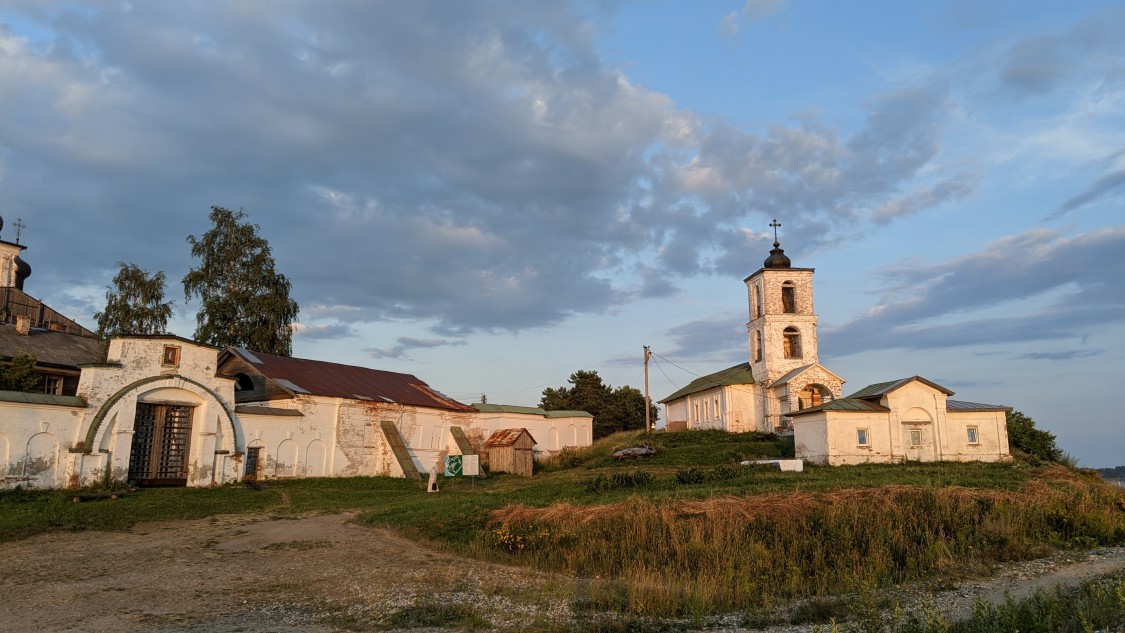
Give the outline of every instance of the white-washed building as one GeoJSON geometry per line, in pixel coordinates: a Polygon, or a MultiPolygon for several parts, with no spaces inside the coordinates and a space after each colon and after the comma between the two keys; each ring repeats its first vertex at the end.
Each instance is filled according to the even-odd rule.
{"type": "Polygon", "coordinates": [[[1010,459],[1005,418],[1008,407],[950,400],[954,392],[917,376],[872,385],[846,397],[842,397],[843,378],[819,364],[816,314],[813,299],[813,268],[794,268],[777,241],[761,269],[745,279],[749,306],[748,337],[749,361],[700,378],[663,399],[667,430],[718,429],[734,432],[756,431],[794,436],[796,457],[832,465],[870,462],[923,461],[996,461],[1010,459]]]}

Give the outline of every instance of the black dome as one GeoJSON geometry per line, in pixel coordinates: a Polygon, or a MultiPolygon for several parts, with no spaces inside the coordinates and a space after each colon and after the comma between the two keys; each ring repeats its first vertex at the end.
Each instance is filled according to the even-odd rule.
{"type": "Polygon", "coordinates": [[[16,281],[15,282],[16,289],[23,290],[23,281],[31,275],[31,266],[18,256],[14,258],[16,281]]]}
{"type": "Polygon", "coordinates": [[[779,242],[774,242],[774,248],[770,251],[770,255],[764,262],[763,266],[766,268],[791,268],[791,259],[785,255],[783,249],[779,249],[779,242]]]}

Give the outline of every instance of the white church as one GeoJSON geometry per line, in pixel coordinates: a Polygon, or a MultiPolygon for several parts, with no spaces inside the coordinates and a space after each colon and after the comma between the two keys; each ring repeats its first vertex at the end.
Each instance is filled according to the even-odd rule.
{"type": "Polygon", "coordinates": [[[753,431],[794,436],[795,457],[814,463],[834,465],[912,461],[1004,461],[1010,459],[1005,415],[1011,407],[952,400],[953,392],[918,375],[870,385],[843,398],[844,378],[819,364],[817,341],[817,318],[813,298],[813,268],[794,268],[777,241],[775,219],[775,242],[762,268],[745,279],[749,302],[749,361],[700,378],[663,399],[667,430],[716,429],[737,432],[753,431]]]}

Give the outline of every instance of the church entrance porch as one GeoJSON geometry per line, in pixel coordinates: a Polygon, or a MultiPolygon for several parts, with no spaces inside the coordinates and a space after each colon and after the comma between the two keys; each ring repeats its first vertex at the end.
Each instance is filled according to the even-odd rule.
{"type": "Polygon", "coordinates": [[[187,405],[138,403],[134,420],[134,430],[130,456],[128,480],[140,486],[183,486],[187,485],[189,450],[194,406],[187,405]]]}

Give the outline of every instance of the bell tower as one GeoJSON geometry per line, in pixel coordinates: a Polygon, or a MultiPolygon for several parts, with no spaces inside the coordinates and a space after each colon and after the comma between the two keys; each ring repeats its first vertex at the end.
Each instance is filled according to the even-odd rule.
{"type": "MultiPolygon", "coordinates": [[[[17,232],[15,244],[0,238],[0,288],[14,287],[22,291],[24,282],[31,272],[30,266],[18,256],[27,247],[19,244],[20,232],[23,227],[22,220],[18,219],[15,224],[17,232]]],[[[0,232],[4,227],[3,219],[0,217],[0,232]]]]}
{"type": "Polygon", "coordinates": [[[770,225],[775,231],[774,247],[760,269],[745,279],[748,292],[750,320],[747,324],[752,375],[757,385],[767,388],[780,377],[797,368],[818,364],[817,337],[817,316],[814,311],[812,278],[815,271],[811,268],[795,268],[780,246],[776,230],[781,226],[776,219],[770,225]]]}

